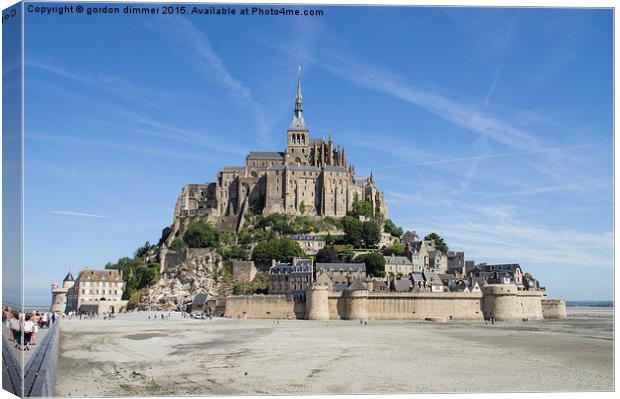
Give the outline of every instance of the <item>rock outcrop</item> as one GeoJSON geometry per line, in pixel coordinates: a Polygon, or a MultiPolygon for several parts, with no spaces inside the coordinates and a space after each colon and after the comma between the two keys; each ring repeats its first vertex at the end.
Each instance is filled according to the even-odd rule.
{"type": "Polygon", "coordinates": [[[222,278],[222,262],[220,257],[216,252],[203,253],[198,256],[190,257],[183,262],[166,270],[155,284],[148,288],[146,292],[135,306],[139,309],[164,310],[185,309],[186,304],[191,303],[195,295],[201,293],[208,293],[211,298],[229,295],[233,287],[222,278]]]}

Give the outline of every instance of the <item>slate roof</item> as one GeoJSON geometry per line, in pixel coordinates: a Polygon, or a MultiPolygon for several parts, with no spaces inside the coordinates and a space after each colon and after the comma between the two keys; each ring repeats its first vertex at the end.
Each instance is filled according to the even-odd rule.
{"type": "Polygon", "coordinates": [[[118,282],[122,281],[120,274],[118,270],[110,269],[103,270],[91,269],[84,269],[78,277],[78,281],[99,281],[118,282]]]}
{"type": "Polygon", "coordinates": [[[289,126],[288,130],[298,130],[307,131],[308,129],[303,114],[300,113],[299,115],[295,115],[292,120],[289,126]]]}
{"type": "Polygon", "coordinates": [[[379,289],[380,287],[385,290],[389,290],[389,288],[386,282],[382,280],[373,280],[373,289],[374,291],[378,291],[378,287],[379,289]]]}
{"type": "Polygon", "coordinates": [[[312,272],[312,260],[308,259],[302,259],[297,261],[294,266],[289,263],[278,263],[270,268],[269,273],[272,274],[284,274],[301,273],[305,273],[312,272]]]}
{"type": "Polygon", "coordinates": [[[439,278],[443,281],[443,280],[454,281],[456,280],[456,276],[452,274],[438,274],[439,278]]]}
{"type": "Polygon", "coordinates": [[[192,305],[199,306],[204,306],[208,299],[208,294],[206,293],[202,293],[195,295],[195,296],[192,302],[192,305]]]}
{"type": "Polygon", "coordinates": [[[247,158],[256,159],[272,159],[283,160],[284,158],[284,153],[280,152],[264,152],[252,151],[248,154],[247,158]]]}
{"type": "Polygon", "coordinates": [[[384,257],[386,264],[408,265],[411,265],[412,263],[407,257],[403,256],[384,256],[384,257]]]}
{"type": "Polygon", "coordinates": [[[312,260],[310,259],[299,259],[295,262],[293,266],[298,267],[303,267],[310,268],[310,271],[312,271],[312,260]]]}
{"type": "Polygon", "coordinates": [[[368,290],[368,289],[365,285],[361,280],[355,280],[351,285],[346,288],[347,291],[351,291],[368,290]]]}
{"type": "Polygon", "coordinates": [[[477,266],[483,271],[490,272],[507,272],[513,274],[517,273],[516,272],[517,268],[522,271],[522,270],[519,264],[494,264],[490,265],[486,264],[482,264],[477,266]]]}
{"type": "Polygon", "coordinates": [[[417,282],[423,282],[425,281],[424,276],[422,272],[414,272],[410,274],[412,281],[417,282]]]}
{"type": "Polygon", "coordinates": [[[326,171],[334,172],[345,173],[347,172],[347,169],[343,167],[339,166],[329,165],[327,165],[322,168],[326,171]]]}
{"type": "Polygon", "coordinates": [[[290,165],[292,166],[288,166],[289,171],[290,170],[297,171],[309,171],[320,172],[320,168],[314,166],[300,165],[290,165]]]}
{"type": "Polygon", "coordinates": [[[411,251],[415,253],[419,253],[422,247],[422,245],[423,241],[408,241],[411,251]]]}
{"type": "Polygon", "coordinates": [[[75,281],[75,280],[71,272],[69,272],[63,280],[63,282],[71,281],[75,281]]]}
{"type": "Polygon", "coordinates": [[[428,271],[424,271],[423,273],[424,277],[427,282],[428,283],[435,286],[443,286],[443,283],[437,274],[433,272],[428,271]]]}
{"type": "Polygon", "coordinates": [[[473,288],[476,282],[478,285],[481,289],[482,287],[482,286],[486,284],[486,279],[482,277],[472,277],[470,280],[470,287],[473,288]]]}
{"type": "Polygon", "coordinates": [[[322,237],[317,235],[303,234],[293,234],[289,236],[291,240],[296,240],[315,241],[324,241],[326,240],[322,237]]]}
{"type": "Polygon", "coordinates": [[[366,267],[364,263],[316,263],[316,268],[317,272],[323,270],[327,272],[333,272],[341,270],[341,269],[346,272],[351,271],[361,271],[366,272],[366,267]]]}
{"type": "Polygon", "coordinates": [[[409,292],[412,287],[412,282],[408,279],[402,279],[398,280],[394,280],[394,290],[397,292],[409,292]]]}
{"type": "Polygon", "coordinates": [[[245,170],[245,167],[239,166],[225,166],[223,169],[223,171],[228,172],[241,172],[245,170]]]}

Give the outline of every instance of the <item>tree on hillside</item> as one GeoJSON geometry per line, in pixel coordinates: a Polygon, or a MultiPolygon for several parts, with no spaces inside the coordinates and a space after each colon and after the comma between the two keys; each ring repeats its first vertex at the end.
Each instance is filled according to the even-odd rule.
{"type": "Polygon", "coordinates": [[[376,223],[368,221],[369,222],[363,222],[362,226],[362,230],[364,243],[367,248],[374,247],[378,245],[380,241],[381,237],[381,232],[379,227],[376,223]]]}
{"type": "Polygon", "coordinates": [[[323,263],[335,263],[339,262],[340,258],[339,259],[338,251],[333,247],[325,247],[317,252],[316,257],[315,255],[316,262],[323,263]]]}
{"type": "Polygon", "coordinates": [[[362,216],[369,218],[373,217],[374,213],[373,205],[370,201],[362,200],[362,201],[355,199],[352,204],[352,209],[350,213],[351,216],[358,218],[362,216]]]}
{"type": "Polygon", "coordinates": [[[379,227],[374,221],[367,221],[363,222],[351,217],[345,217],[343,220],[343,228],[345,235],[344,240],[345,242],[358,248],[363,247],[375,247],[380,242],[381,236],[381,232],[379,227]]]}
{"type": "Polygon", "coordinates": [[[242,248],[238,246],[233,246],[229,248],[221,248],[217,250],[220,255],[225,260],[229,260],[233,259],[238,260],[248,260],[250,251],[242,248]]]}
{"type": "Polygon", "coordinates": [[[402,228],[395,225],[391,219],[386,219],[384,227],[384,231],[390,234],[395,237],[399,237],[400,238],[403,234],[403,230],[402,228]]]}
{"type": "Polygon", "coordinates": [[[355,262],[364,263],[366,267],[366,273],[371,277],[384,275],[385,269],[385,258],[380,253],[374,252],[369,253],[360,255],[355,258],[355,262]]]}
{"type": "Polygon", "coordinates": [[[144,245],[141,246],[134,251],[134,258],[143,258],[151,249],[155,247],[155,246],[150,244],[147,240],[144,245]]]}
{"type": "Polygon", "coordinates": [[[363,223],[355,218],[349,217],[345,217],[342,221],[343,225],[343,229],[345,234],[345,241],[349,244],[355,247],[361,247],[363,243],[363,223]]]}
{"type": "Polygon", "coordinates": [[[353,249],[353,246],[349,244],[345,244],[347,245],[338,245],[335,247],[338,252],[338,256],[341,261],[344,262],[349,262],[352,260],[355,255],[355,253],[353,249]]]}
{"type": "Polygon", "coordinates": [[[292,261],[293,257],[301,257],[305,256],[304,252],[297,242],[287,238],[282,239],[272,239],[260,242],[254,249],[252,253],[252,260],[259,262],[266,263],[274,259],[281,262],[288,262],[292,261]]]}
{"type": "Polygon", "coordinates": [[[434,240],[436,248],[445,254],[448,252],[448,245],[445,243],[443,238],[436,233],[432,232],[424,237],[424,240],[431,241],[429,240],[434,240]]]}
{"type": "Polygon", "coordinates": [[[184,250],[187,246],[187,244],[181,239],[177,237],[171,243],[169,247],[170,250],[176,251],[180,251],[184,250]]]}
{"type": "Polygon", "coordinates": [[[291,222],[291,216],[284,214],[275,213],[265,216],[258,216],[257,218],[256,227],[262,229],[269,228],[282,234],[292,234],[294,233],[293,229],[290,224],[291,222]]]}
{"type": "Polygon", "coordinates": [[[188,246],[192,248],[199,248],[216,247],[219,245],[220,235],[219,231],[204,221],[198,220],[190,223],[183,237],[183,239],[188,246]]]}
{"type": "Polygon", "coordinates": [[[388,256],[394,255],[395,256],[401,256],[405,255],[406,251],[406,248],[404,244],[400,243],[394,243],[392,246],[384,248],[382,251],[383,255],[388,256]]]}

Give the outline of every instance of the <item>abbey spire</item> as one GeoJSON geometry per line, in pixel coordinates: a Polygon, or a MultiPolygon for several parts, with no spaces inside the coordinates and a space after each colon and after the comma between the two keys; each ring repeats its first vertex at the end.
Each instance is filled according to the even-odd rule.
{"type": "Polygon", "coordinates": [[[298,66],[298,75],[297,92],[294,111],[296,117],[299,117],[303,111],[303,106],[301,88],[301,73],[300,66],[298,66]]]}
{"type": "Polygon", "coordinates": [[[298,74],[297,91],[295,100],[294,115],[288,130],[291,131],[308,131],[304,118],[303,113],[303,105],[301,87],[301,69],[299,65],[298,70],[298,74]]]}

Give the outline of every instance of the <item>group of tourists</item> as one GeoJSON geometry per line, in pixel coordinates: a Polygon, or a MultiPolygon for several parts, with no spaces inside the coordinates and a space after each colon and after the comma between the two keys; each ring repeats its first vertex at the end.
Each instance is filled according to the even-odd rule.
{"type": "Polygon", "coordinates": [[[69,319],[79,318],[81,320],[88,320],[97,319],[98,317],[98,313],[96,312],[86,312],[70,311],[65,315],[67,316],[63,315],[63,318],[66,317],[69,319]]]}
{"type": "Polygon", "coordinates": [[[57,317],[55,313],[34,311],[30,312],[20,312],[11,309],[7,306],[2,309],[2,320],[8,331],[9,342],[15,342],[15,348],[24,351],[29,351],[31,345],[36,345],[36,336],[39,329],[45,328],[49,328],[51,324],[56,323],[57,317]]]}

